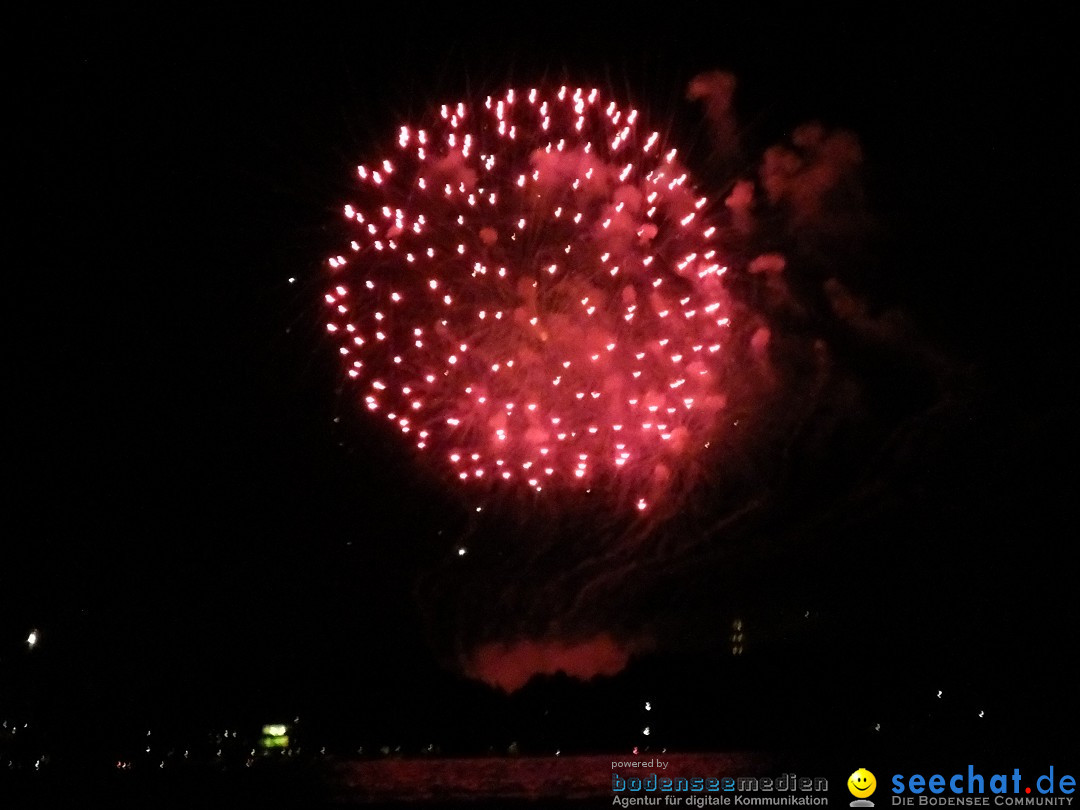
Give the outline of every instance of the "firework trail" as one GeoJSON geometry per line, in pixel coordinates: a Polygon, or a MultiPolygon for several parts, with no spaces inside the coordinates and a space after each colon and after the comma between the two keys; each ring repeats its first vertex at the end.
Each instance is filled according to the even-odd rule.
{"type": "Polygon", "coordinates": [[[343,208],[352,230],[350,248],[329,259],[331,284],[325,296],[330,331],[363,407],[387,420],[415,450],[462,484],[485,492],[590,490],[611,495],[610,504],[627,511],[659,509],[668,494],[684,491],[696,457],[715,434],[726,402],[720,358],[730,334],[723,265],[707,215],[709,204],[659,133],[642,127],[640,114],[603,97],[599,90],[564,87],[552,92],[511,90],[475,105],[443,105],[423,127],[402,126],[387,157],[358,167],[356,198],[343,208]]]}

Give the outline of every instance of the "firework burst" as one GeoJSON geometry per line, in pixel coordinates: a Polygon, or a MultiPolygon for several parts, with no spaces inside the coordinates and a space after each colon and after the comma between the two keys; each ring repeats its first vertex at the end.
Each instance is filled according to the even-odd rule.
{"type": "Polygon", "coordinates": [[[584,488],[613,495],[617,501],[643,511],[662,501],[716,432],[725,400],[720,358],[728,333],[728,302],[720,279],[725,272],[707,216],[710,201],[695,191],[687,171],[657,132],[642,128],[639,112],[603,98],[598,90],[563,88],[551,92],[510,90],[480,103],[444,105],[421,127],[402,126],[388,156],[357,168],[358,189],[343,211],[352,231],[350,247],[329,259],[328,331],[334,339],[362,406],[394,427],[414,448],[464,486],[542,492],[584,488]]]}

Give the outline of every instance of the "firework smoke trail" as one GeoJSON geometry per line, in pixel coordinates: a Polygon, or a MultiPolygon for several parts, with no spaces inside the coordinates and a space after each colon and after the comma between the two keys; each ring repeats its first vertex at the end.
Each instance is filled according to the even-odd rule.
{"type": "Polygon", "coordinates": [[[353,233],[350,249],[329,259],[332,281],[325,298],[330,316],[327,324],[364,407],[387,420],[425,461],[440,466],[461,485],[485,492],[589,490],[607,494],[610,509],[647,511],[664,506],[670,494],[685,491],[695,456],[715,434],[725,399],[718,358],[730,333],[722,266],[713,238],[717,229],[707,221],[708,204],[659,133],[643,129],[638,110],[622,108],[595,89],[562,87],[552,92],[510,90],[476,105],[446,104],[422,127],[403,126],[388,157],[359,167],[357,197],[343,208],[353,233]]]}

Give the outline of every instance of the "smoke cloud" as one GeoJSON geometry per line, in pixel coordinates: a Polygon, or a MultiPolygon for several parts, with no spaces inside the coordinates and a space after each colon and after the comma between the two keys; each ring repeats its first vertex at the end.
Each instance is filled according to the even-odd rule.
{"type": "Polygon", "coordinates": [[[474,650],[465,665],[466,674],[508,692],[516,691],[537,675],[554,675],[559,673],[584,680],[616,674],[624,668],[630,659],[632,648],[622,644],[609,635],[601,634],[595,637],[575,642],[560,639],[540,640],[521,640],[484,644],[474,650]]]}

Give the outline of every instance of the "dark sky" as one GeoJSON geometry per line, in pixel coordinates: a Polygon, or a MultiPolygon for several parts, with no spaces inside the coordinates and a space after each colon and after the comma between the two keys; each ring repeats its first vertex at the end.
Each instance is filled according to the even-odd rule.
{"type": "MultiPolygon", "coordinates": [[[[434,648],[414,594],[418,573],[434,560],[461,507],[411,468],[390,440],[358,418],[319,327],[322,260],[342,243],[338,216],[355,165],[400,123],[449,98],[537,80],[595,82],[635,98],[696,156],[708,145],[699,110],[683,98],[687,80],[703,70],[726,68],[741,78],[739,105],[748,141],[763,148],[812,117],[858,132],[868,157],[868,189],[892,245],[885,288],[957,364],[973,370],[969,404],[979,424],[925,462],[920,487],[933,492],[906,541],[894,526],[884,559],[906,573],[883,577],[899,596],[883,613],[879,653],[894,639],[913,655],[937,611],[956,612],[948,631],[986,617],[965,646],[985,666],[1014,649],[1039,656],[1045,642],[1074,643],[1076,608],[1062,598],[1065,500],[1075,483],[1073,431],[1063,392],[1075,370],[1066,283],[1073,273],[1061,221],[1077,209],[1063,144],[1075,135],[1075,101],[1066,84],[1070,62],[1053,31],[1062,20],[979,16],[960,24],[895,12],[891,19],[745,12],[610,4],[582,15],[530,9],[258,12],[41,15],[10,26],[16,45],[8,82],[8,295],[11,363],[6,378],[6,537],[0,557],[0,665],[12,711],[56,716],[102,702],[126,722],[194,712],[204,720],[346,704],[358,694],[400,696],[437,679],[434,648]],[[26,671],[24,638],[31,627],[42,632],[42,671],[26,671]],[[966,525],[949,507],[973,514],[966,525]]],[[[846,618],[861,608],[838,597],[837,576],[824,599],[846,618]]],[[[1059,688],[1053,650],[1039,677],[1059,688]]],[[[763,550],[754,571],[785,561],[763,550]]],[[[1053,713],[1039,703],[1034,728],[1053,713]]],[[[706,597],[693,610],[720,610],[706,597]]]]}

